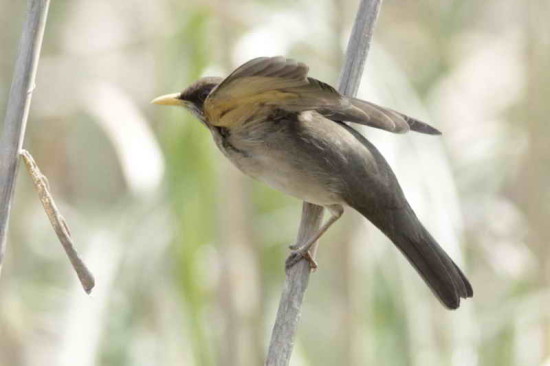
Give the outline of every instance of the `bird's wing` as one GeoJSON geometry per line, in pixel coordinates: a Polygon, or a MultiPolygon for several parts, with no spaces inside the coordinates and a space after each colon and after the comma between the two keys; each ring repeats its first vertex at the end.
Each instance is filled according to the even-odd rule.
{"type": "Polygon", "coordinates": [[[365,125],[377,128],[396,133],[407,133],[409,130],[425,134],[436,135],[441,135],[440,131],[426,123],[413,118],[389,108],[383,107],[373,103],[355,98],[347,98],[353,107],[351,112],[347,109],[335,115],[330,116],[330,111],[327,111],[326,117],[335,120],[346,121],[365,125]],[[357,114],[355,110],[361,110],[362,114],[357,114]]]}
{"type": "Polygon", "coordinates": [[[358,123],[396,133],[403,133],[410,130],[431,134],[440,133],[435,128],[397,112],[362,100],[343,96],[331,86],[308,76],[308,68],[305,64],[279,56],[256,58],[240,66],[215,88],[205,101],[204,107],[205,115],[212,124],[219,126],[227,126],[238,125],[249,122],[257,118],[262,119],[274,109],[279,109],[291,112],[314,110],[334,121],[346,121],[358,123]]]}
{"type": "Polygon", "coordinates": [[[239,67],[218,85],[207,98],[204,105],[204,114],[213,125],[222,126],[239,125],[248,122],[255,117],[264,118],[269,109],[276,108],[285,104],[287,99],[298,99],[297,95],[289,90],[306,85],[308,68],[305,64],[281,57],[260,57],[252,60],[239,67]]]}

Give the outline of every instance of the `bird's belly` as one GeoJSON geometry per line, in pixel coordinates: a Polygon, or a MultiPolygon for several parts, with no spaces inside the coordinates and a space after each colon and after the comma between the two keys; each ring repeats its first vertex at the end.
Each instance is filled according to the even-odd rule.
{"type": "Polygon", "coordinates": [[[342,203],[340,196],[332,189],[327,179],[320,177],[314,177],[303,169],[299,169],[294,166],[292,162],[286,161],[275,155],[265,154],[256,152],[245,156],[237,154],[227,154],[228,158],[244,173],[282,192],[308,202],[323,206],[342,203]]]}

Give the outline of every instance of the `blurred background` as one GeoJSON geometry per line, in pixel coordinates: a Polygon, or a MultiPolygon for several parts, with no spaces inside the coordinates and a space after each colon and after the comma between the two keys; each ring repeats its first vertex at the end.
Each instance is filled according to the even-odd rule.
{"type": "MultiPolygon", "coordinates": [[[[180,90],[203,75],[223,75],[255,56],[286,55],[309,64],[312,76],[336,85],[344,50],[359,0],[212,0],[208,1],[54,0],[51,5],[25,144],[47,177],[80,252],[96,276],[97,285],[90,297],[84,294],[50,226],[25,170],[20,169],[0,287],[0,365],[133,365],[262,365],[284,278],[283,263],[297,234],[302,204],[240,174],[219,154],[206,130],[185,110],[149,105],[152,97],[180,90]]],[[[418,215],[442,245],[463,268],[474,286],[475,296],[454,313],[444,309],[397,250],[376,229],[351,210],[321,241],[318,271],[312,275],[306,295],[292,365],[550,365],[550,167],[550,25],[548,0],[384,1],[359,96],[424,120],[444,131],[442,138],[417,134],[395,135],[370,129],[362,130],[387,157],[418,215]]],[[[1,0],[0,114],[3,118],[27,1],[1,0]]]]}

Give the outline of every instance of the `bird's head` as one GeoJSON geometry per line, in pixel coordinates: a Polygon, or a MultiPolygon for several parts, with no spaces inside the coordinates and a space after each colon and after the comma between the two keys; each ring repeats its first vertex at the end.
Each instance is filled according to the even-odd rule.
{"type": "Polygon", "coordinates": [[[204,77],[192,84],[181,92],[161,96],[152,100],[152,104],[182,106],[189,110],[199,118],[203,123],[207,123],[204,116],[203,109],[204,102],[213,89],[224,79],[220,77],[204,77]]]}

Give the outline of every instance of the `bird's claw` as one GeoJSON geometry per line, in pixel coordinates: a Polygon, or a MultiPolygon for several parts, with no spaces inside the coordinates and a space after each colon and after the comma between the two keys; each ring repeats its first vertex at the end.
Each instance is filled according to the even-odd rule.
{"type": "Polygon", "coordinates": [[[302,260],[306,260],[309,263],[311,270],[315,271],[318,267],[317,263],[313,258],[310,252],[306,251],[294,250],[289,256],[286,261],[285,266],[287,270],[289,269],[302,260]]]}

